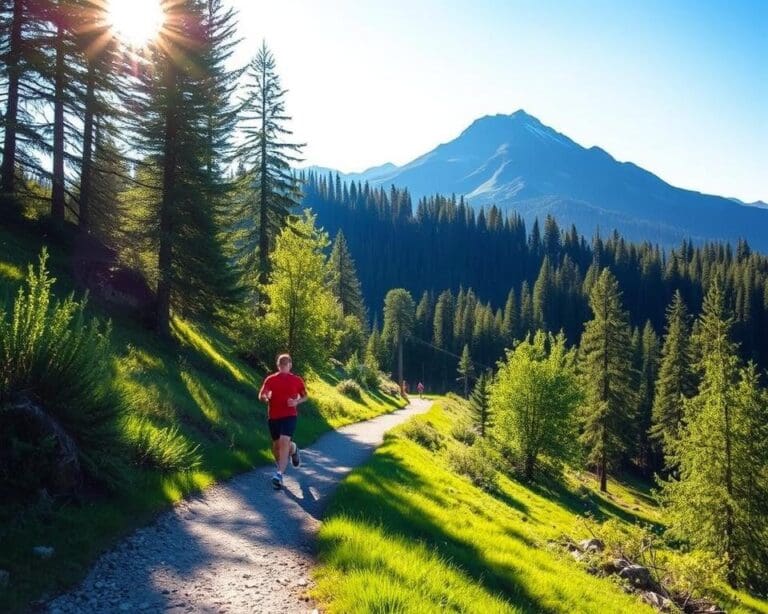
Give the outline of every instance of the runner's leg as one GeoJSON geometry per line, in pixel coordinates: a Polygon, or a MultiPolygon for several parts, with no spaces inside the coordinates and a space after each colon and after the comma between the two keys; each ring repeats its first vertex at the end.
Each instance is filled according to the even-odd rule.
{"type": "Polygon", "coordinates": [[[288,435],[281,435],[277,443],[278,447],[278,460],[277,458],[278,471],[282,474],[286,470],[289,458],[291,446],[291,437],[288,435]]]}

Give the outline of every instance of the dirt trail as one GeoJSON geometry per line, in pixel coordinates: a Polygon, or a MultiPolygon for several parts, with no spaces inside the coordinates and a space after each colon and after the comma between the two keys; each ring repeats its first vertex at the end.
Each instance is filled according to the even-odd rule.
{"type": "Polygon", "coordinates": [[[324,434],[314,445],[302,451],[302,468],[287,472],[284,491],[274,492],[268,482],[273,467],[262,467],[211,488],[198,496],[187,500],[160,516],[153,524],[138,530],[98,560],[85,580],[78,588],[51,601],[46,608],[52,613],[91,612],[205,612],[311,612],[315,606],[305,598],[310,585],[313,542],[324,506],[335,487],[352,469],[365,461],[382,441],[385,432],[414,415],[427,411],[431,403],[415,399],[408,408],[324,434]]]}

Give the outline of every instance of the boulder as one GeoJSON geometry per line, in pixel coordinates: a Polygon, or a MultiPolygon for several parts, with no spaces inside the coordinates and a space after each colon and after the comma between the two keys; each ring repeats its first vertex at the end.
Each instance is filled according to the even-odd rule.
{"type": "Polygon", "coordinates": [[[584,540],[579,543],[580,548],[585,552],[594,553],[598,553],[604,551],[605,547],[604,542],[599,539],[595,538],[584,540]]]}
{"type": "Polygon", "coordinates": [[[640,565],[630,564],[619,570],[619,576],[629,581],[629,582],[634,588],[641,589],[653,589],[655,584],[653,581],[650,572],[647,568],[640,565]]]}
{"type": "Polygon", "coordinates": [[[673,602],[669,599],[658,593],[651,591],[645,591],[641,593],[641,600],[663,612],[670,612],[673,608],[673,602]]]}
{"type": "Polygon", "coordinates": [[[630,566],[630,562],[625,559],[621,558],[617,558],[610,561],[605,562],[603,565],[603,571],[608,574],[617,574],[626,567],[630,566]]]}

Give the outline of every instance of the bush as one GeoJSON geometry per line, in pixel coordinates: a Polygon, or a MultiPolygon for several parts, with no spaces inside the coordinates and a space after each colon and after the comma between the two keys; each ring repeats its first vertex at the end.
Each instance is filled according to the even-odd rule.
{"type": "Polygon", "coordinates": [[[135,459],[137,463],[143,466],[168,472],[193,470],[200,466],[202,459],[198,452],[198,446],[193,446],[185,439],[176,426],[169,428],[158,428],[147,419],[133,416],[125,424],[125,431],[135,450],[135,459]]]}
{"type": "MultiPolygon", "coordinates": [[[[117,419],[124,407],[124,400],[114,384],[109,325],[94,319],[87,322],[84,313],[85,301],[77,302],[71,296],[61,302],[52,301],[51,288],[55,280],[49,277],[46,269],[47,253],[43,250],[37,271],[30,265],[24,288],[19,290],[10,314],[0,311],[0,431],[12,434],[11,442],[0,455],[0,477],[22,487],[30,487],[19,483],[29,476],[13,474],[13,467],[27,458],[30,466],[35,465],[40,469],[55,457],[39,458],[41,444],[50,455],[57,446],[74,443],[74,462],[85,478],[115,487],[122,483],[126,447],[117,427],[117,419]]],[[[37,475],[38,486],[46,483],[44,472],[37,475]]]]}
{"type": "Polygon", "coordinates": [[[354,380],[360,385],[370,390],[377,390],[379,387],[379,374],[377,369],[370,364],[360,361],[357,353],[354,353],[349,359],[345,366],[345,370],[349,377],[354,380]]]}
{"type": "Polygon", "coordinates": [[[449,451],[449,463],[454,471],[470,479],[478,487],[490,493],[495,493],[498,489],[497,477],[493,462],[489,462],[489,451],[487,447],[478,443],[470,447],[456,446],[449,451]]]}
{"type": "Polygon", "coordinates": [[[443,447],[443,436],[430,422],[421,420],[412,420],[403,427],[403,434],[408,438],[422,446],[432,451],[437,451],[443,447]]]}
{"type": "Polygon", "coordinates": [[[458,441],[466,445],[470,446],[474,444],[478,435],[469,423],[462,421],[456,421],[451,428],[451,436],[458,441]]]}
{"type": "Polygon", "coordinates": [[[351,379],[347,379],[338,383],[336,387],[339,392],[344,395],[355,400],[360,401],[362,400],[362,390],[359,384],[355,381],[351,379]]]}

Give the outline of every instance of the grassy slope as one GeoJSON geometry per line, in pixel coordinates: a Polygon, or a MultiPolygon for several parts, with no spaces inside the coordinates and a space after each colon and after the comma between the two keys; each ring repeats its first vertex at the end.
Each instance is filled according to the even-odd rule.
{"type": "MultiPolygon", "coordinates": [[[[500,476],[500,495],[492,496],[450,470],[445,452],[435,454],[403,436],[403,426],[390,434],[370,462],[352,473],[342,484],[333,499],[320,533],[316,596],[333,612],[365,612],[420,613],[453,611],[464,612],[587,612],[599,614],[654,611],[610,581],[588,575],[574,560],[546,544],[565,534],[588,537],[580,520],[587,511],[600,521],[614,517],[624,522],[660,523],[659,515],[650,498],[641,489],[612,482],[610,497],[583,488],[596,484],[573,474],[567,486],[530,488],[500,476]]],[[[445,403],[437,402],[428,414],[413,420],[427,420],[447,437],[455,416],[445,403]]],[[[730,612],[768,611],[766,603],[731,593],[730,612]]]]}
{"type": "MultiPolygon", "coordinates": [[[[31,600],[46,596],[78,580],[85,572],[93,559],[128,529],[146,523],[153,515],[187,494],[271,460],[263,406],[254,400],[262,375],[235,358],[227,342],[211,332],[178,320],[174,323],[177,345],[160,342],[154,335],[126,319],[113,320],[116,375],[137,401],[137,411],[158,428],[179,425],[183,437],[198,448],[204,462],[195,472],[167,474],[134,468],[133,485],[120,495],[51,509],[43,505],[21,509],[0,505],[0,568],[11,572],[11,591],[0,594],[0,611],[22,608],[31,600]],[[30,553],[35,545],[55,546],[56,554],[49,562],[35,559],[30,553]]],[[[330,372],[307,381],[312,400],[303,406],[297,434],[299,445],[307,444],[324,431],[395,409],[399,401],[382,395],[367,395],[360,404],[338,394],[334,387],[336,376],[330,372]]],[[[29,262],[36,261],[40,247],[38,239],[0,229],[0,304],[16,292],[29,262]]],[[[61,293],[69,291],[71,283],[63,266],[65,254],[53,249],[50,262],[53,273],[59,280],[54,288],[61,293]]]]}

